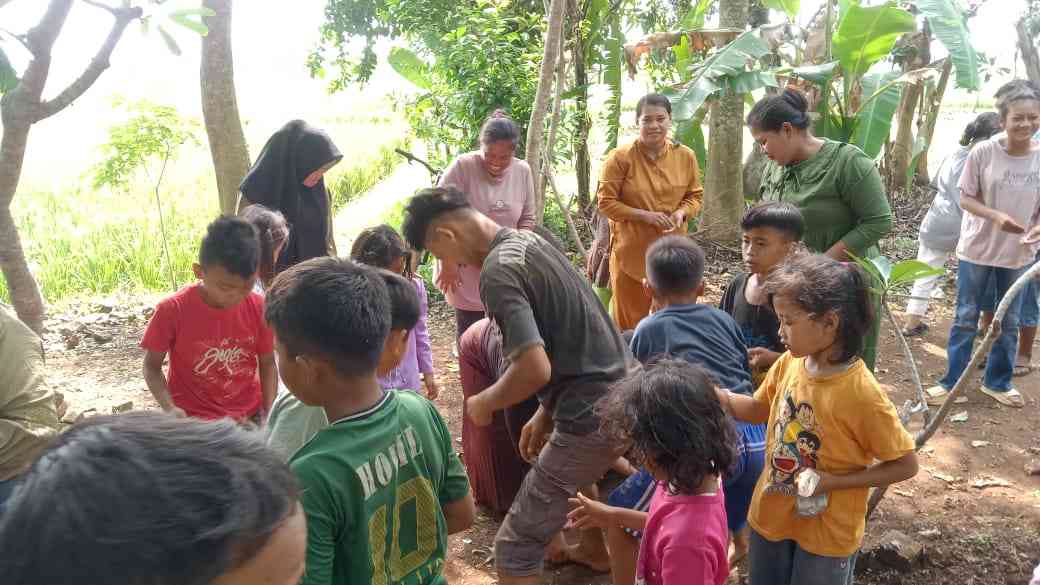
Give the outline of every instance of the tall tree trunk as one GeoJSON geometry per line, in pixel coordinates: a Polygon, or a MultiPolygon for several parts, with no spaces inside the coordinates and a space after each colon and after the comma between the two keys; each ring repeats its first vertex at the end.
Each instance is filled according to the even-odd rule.
{"type": "MultiPolygon", "coordinates": [[[[923,82],[905,84],[897,114],[898,123],[896,138],[891,151],[888,181],[889,190],[901,190],[906,187],[908,170],[912,161],[915,141],[914,132],[914,116],[920,102],[923,89],[923,82]]],[[[927,66],[930,61],[930,34],[926,20],[922,31],[910,33],[905,37],[905,43],[914,49],[913,55],[903,61],[902,68],[904,72],[910,71],[927,66]]]]}
{"type": "Polygon", "coordinates": [[[544,52],[536,94],[527,131],[525,160],[536,174],[534,180],[536,187],[536,204],[537,224],[541,223],[545,208],[544,190],[540,189],[542,182],[542,151],[545,129],[545,118],[553,85],[555,70],[560,49],[560,40],[562,33],[566,0],[552,0],[547,16],[548,24],[544,45],[544,52]]]}
{"type": "Polygon", "coordinates": [[[1029,15],[1026,15],[1016,23],[1017,40],[1018,48],[1025,66],[1027,75],[1030,81],[1036,84],[1040,84],[1040,56],[1035,42],[1029,33],[1028,26],[1029,15]]]}
{"type": "MultiPolygon", "coordinates": [[[[714,241],[729,244],[739,241],[740,235],[739,225],[743,210],[744,194],[742,175],[744,95],[724,95],[711,103],[709,113],[708,167],[705,174],[704,203],[699,232],[714,241]]],[[[744,30],[747,24],[749,5],[748,0],[721,0],[719,7],[720,15],[720,27],[744,30]]]]}
{"type": "Polygon", "coordinates": [[[585,40],[580,31],[580,24],[575,28],[579,30],[572,53],[574,67],[575,87],[579,90],[576,99],[576,114],[578,126],[574,137],[573,150],[575,154],[575,171],[577,176],[578,192],[578,208],[583,213],[589,207],[591,200],[590,186],[591,176],[591,160],[588,143],[589,134],[591,127],[591,118],[588,108],[588,77],[585,60],[585,40]]]}
{"type": "Polygon", "coordinates": [[[61,111],[86,91],[109,66],[109,58],[129,23],[142,15],[141,7],[115,8],[96,6],[109,12],[116,19],[103,44],[79,76],[51,100],[43,100],[42,95],[49,74],[52,48],[67,19],[74,0],[51,0],[39,23],[26,33],[25,42],[32,56],[17,86],[0,99],[0,117],[3,123],[3,136],[0,142],[0,265],[15,309],[20,319],[38,333],[42,333],[45,307],[38,287],[30,271],[10,208],[18,187],[30,129],[33,124],[61,111]]]}
{"type": "Polygon", "coordinates": [[[917,133],[924,139],[927,146],[918,159],[917,174],[916,181],[920,184],[929,184],[930,180],[928,168],[929,158],[929,153],[933,138],[939,112],[950,77],[953,65],[951,57],[946,57],[939,80],[934,89],[927,93],[923,108],[920,114],[924,122],[917,133]]]}
{"type": "Polygon", "coordinates": [[[203,0],[202,6],[213,10],[216,14],[205,19],[210,33],[202,38],[200,77],[203,115],[215,172],[221,212],[228,214],[235,213],[237,204],[239,184],[249,169],[249,155],[240,119],[235,88],[231,35],[232,25],[232,0],[203,0]]]}

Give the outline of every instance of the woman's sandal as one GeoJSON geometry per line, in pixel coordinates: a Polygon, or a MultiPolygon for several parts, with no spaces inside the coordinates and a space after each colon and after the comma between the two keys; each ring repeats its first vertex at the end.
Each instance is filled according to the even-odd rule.
{"type": "Polygon", "coordinates": [[[1016,364],[1013,369],[1013,377],[1020,377],[1025,376],[1029,374],[1034,370],[1034,366],[1032,364],[1024,365],[1016,364]]]}
{"type": "Polygon", "coordinates": [[[1012,388],[1006,391],[993,390],[983,385],[978,388],[982,393],[992,398],[1001,404],[1016,408],[1021,408],[1025,405],[1022,395],[1016,389],[1012,388]]]}

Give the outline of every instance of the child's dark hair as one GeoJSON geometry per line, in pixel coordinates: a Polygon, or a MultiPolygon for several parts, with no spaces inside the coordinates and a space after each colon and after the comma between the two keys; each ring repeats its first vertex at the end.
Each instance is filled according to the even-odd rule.
{"type": "Polygon", "coordinates": [[[420,302],[414,283],[398,274],[388,270],[380,269],[378,271],[387,288],[390,302],[390,330],[410,330],[414,329],[420,317],[420,302]]]}
{"type": "Polygon", "coordinates": [[[84,583],[99,585],[151,584],[156,585],[192,585],[215,582],[216,578],[249,562],[268,542],[271,536],[297,509],[298,488],[292,472],[276,454],[265,447],[262,435],[244,430],[230,420],[205,421],[153,412],[137,412],[114,416],[95,417],[78,424],[55,439],[21,479],[0,525],[0,571],[5,583],[58,585],[84,583]]]}
{"type": "Polygon", "coordinates": [[[464,193],[453,187],[436,187],[419,190],[409,201],[404,210],[404,217],[402,223],[402,231],[409,245],[416,250],[424,250],[427,233],[431,224],[442,215],[455,212],[464,209],[473,209],[464,193]]]}
{"type": "Polygon", "coordinates": [[[645,95],[638,100],[636,107],[636,118],[638,123],[642,115],[643,109],[647,106],[662,107],[671,117],[672,111],[672,106],[670,100],[664,95],[657,93],[651,93],[645,95]]]}
{"type": "Polygon", "coordinates": [[[835,358],[831,358],[832,363],[843,363],[862,355],[865,339],[875,317],[868,276],[856,263],[842,263],[821,254],[800,254],[789,259],[771,273],[764,284],[764,288],[772,303],[775,296],[783,296],[796,304],[815,320],[830,312],[835,312],[839,322],[835,343],[840,345],[841,353],[835,358]]]}
{"type": "Polygon", "coordinates": [[[405,268],[404,273],[406,277],[410,278],[412,273],[411,258],[411,253],[401,236],[389,225],[384,224],[362,230],[355,240],[351,249],[350,256],[352,260],[378,268],[389,269],[397,258],[403,259],[405,268]]]}
{"type": "Polygon", "coordinates": [[[757,102],[750,111],[746,119],[747,126],[755,130],[777,132],[782,128],[784,123],[789,123],[792,127],[803,130],[809,128],[811,121],[808,111],[808,103],[806,97],[799,91],[788,87],[779,95],[765,97],[757,102]]]}
{"type": "Polygon", "coordinates": [[[359,377],[375,371],[390,325],[390,300],[386,285],[376,269],[344,259],[323,257],[307,260],[288,269],[277,276],[267,294],[265,316],[280,341],[293,357],[303,354],[322,356],[330,361],[344,377],[359,377]]]}
{"type": "Polygon", "coordinates": [[[248,279],[253,277],[257,272],[259,262],[260,250],[256,228],[249,222],[239,217],[225,215],[219,217],[208,225],[206,234],[202,240],[199,253],[199,262],[203,268],[220,265],[233,275],[248,279]]]}
{"type": "Polygon", "coordinates": [[[794,205],[788,202],[778,201],[759,203],[747,210],[741,222],[741,229],[745,232],[755,228],[773,228],[783,233],[792,241],[801,241],[804,233],[804,219],[799,209],[794,205]]]}
{"type": "Polygon", "coordinates": [[[991,137],[995,134],[1000,131],[1000,115],[995,112],[985,112],[980,114],[971,122],[965,127],[964,132],[959,142],[960,145],[966,147],[991,137]]]}
{"type": "Polygon", "coordinates": [[[480,132],[480,141],[482,145],[489,145],[497,142],[506,141],[511,143],[515,147],[519,139],[520,133],[519,127],[508,115],[503,109],[496,109],[485,121],[482,126],[480,132]]]}
{"type": "Polygon", "coordinates": [[[689,237],[675,235],[660,238],[649,247],[646,257],[646,276],[651,287],[661,295],[683,294],[692,292],[701,284],[704,270],[704,254],[700,247],[689,237]]]}
{"type": "Polygon", "coordinates": [[[1005,120],[1009,113],[1010,104],[1019,101],[1031,100],[1040,102],[1040,87],[1031,81],[1022,79],[1016,79],[1002,85],[997,91],[995,95],[996,105],[1001,120],[1005,120]]]}
{"type": "Polygon", "coordinates": [[[289,226],[282,213],[258,204],[248,206],[242,213],[241,217],[253,225],[257,231],[260,252],[259,267],[259,277],[265,288],[269,287],[275,275],[275,265],[278,259],[274,257],[274,250],[287,241],[289,236],[289,226]]]}
{"type": "Polygon", "coordinates": [[[605,433],[620,442],[631,443],[637,458],[650,461],[668,477],[667,489],[674,494],[696,495],[707,476],[728,473],[736,462],[734,446],[737,442],[734,426],[723,410],[715,391],[715,382],[704,368],[681,360],[663,359],[652,363],[638,373],[618,383],[613,390],[597,407],[605,433]]]}

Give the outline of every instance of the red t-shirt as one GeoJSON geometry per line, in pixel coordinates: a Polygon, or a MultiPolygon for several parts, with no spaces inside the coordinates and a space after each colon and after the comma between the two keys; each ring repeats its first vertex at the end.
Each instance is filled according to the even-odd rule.
{"type": "Polygon", "coordinates": [[[216,309],[206,304],[199,293],[200,283],[186,287],[159,303],[140,344],[144,350],[169,353],[167,383],[173,403],[191,416],[207,419],[229,417],[238,419],[254,415],[262,404],[257,358],[273,352],[273,336],[265,321],[263,297],[253,292],[237,306],[227,309],[216,309]]]}

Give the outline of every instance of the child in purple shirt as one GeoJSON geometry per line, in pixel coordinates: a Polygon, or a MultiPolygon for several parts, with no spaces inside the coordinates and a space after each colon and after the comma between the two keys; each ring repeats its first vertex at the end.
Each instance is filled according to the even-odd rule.
{"type": "Polygon", "coordinates": [[[392,228],[385,224],[363,230],[354,242],[351,252],[351,259],[374,267],[381,268],[400,274],[414,283],[419,300],[419,319],[412,330],[391,330],[390,335],[409,335],[398,366],[385,375],[379,377],[380,387],[387,389],[419,391],[421,373],[427,398],[434,400],[440,393],[435,377],[430,340],[427,327],[428,299],[426,288],[421,278],[411,272],[411,254],[400,235],[392,228]]]}
{"type": "MultiPolygon", "coordinates": [[[[729,535],[721,477],[736,461],[734,429],[717,398],[713,380],[704,368],[681,360],[662,359],[616,386],[600,405],[604,428],[613,432],[619,442],[630,442],[646,468],[658,482],[648,513],[608,506],[579,495],[570,517],[575,527],[599,526],[609,531],[617,526],[643,532],[634,579],[637,585],[723,585],[729,574],[728,555],[729,535]]],[[[624,576],[614,575],[615,583],[624,576]]]]}

